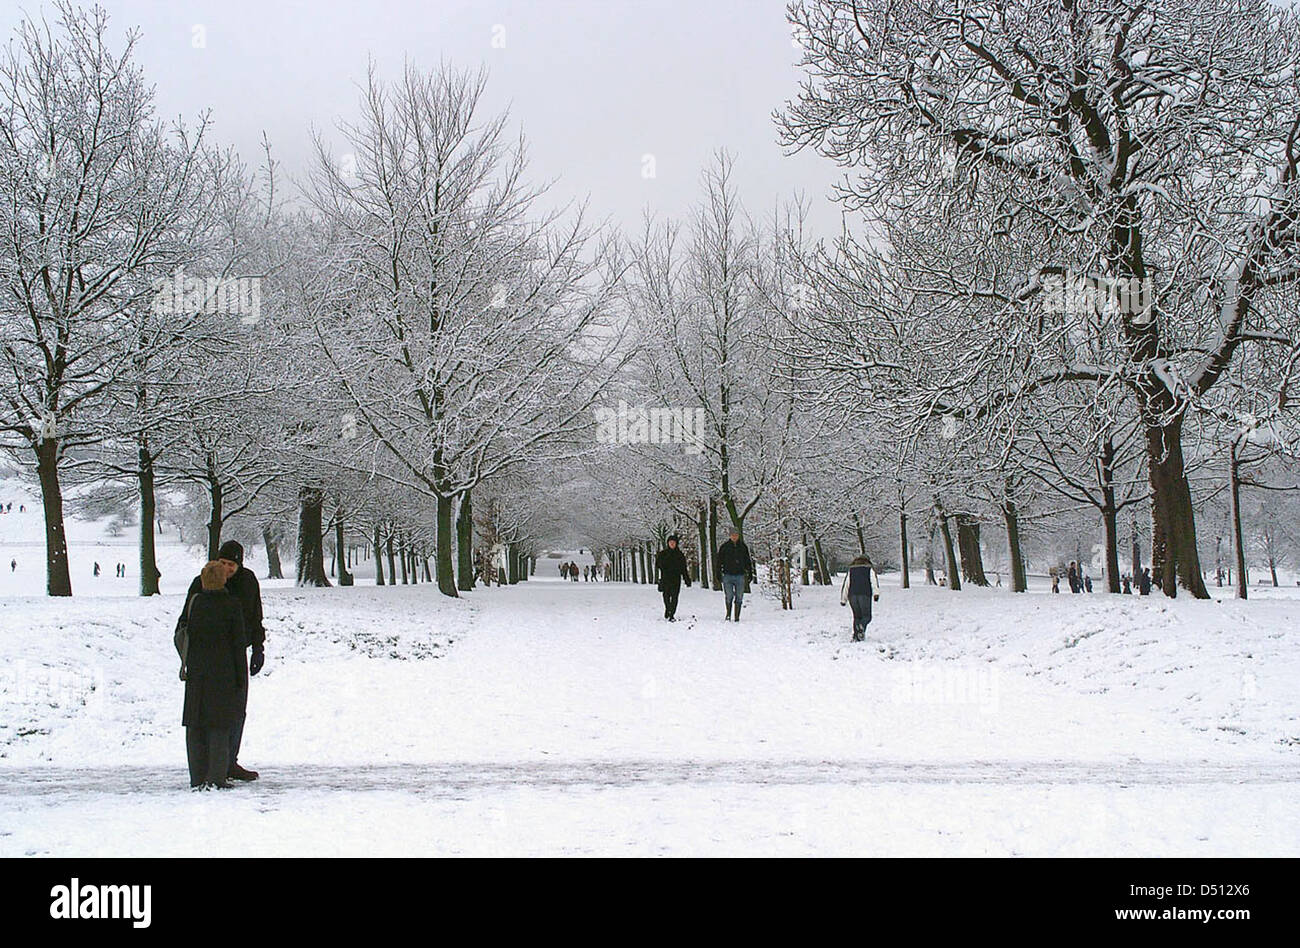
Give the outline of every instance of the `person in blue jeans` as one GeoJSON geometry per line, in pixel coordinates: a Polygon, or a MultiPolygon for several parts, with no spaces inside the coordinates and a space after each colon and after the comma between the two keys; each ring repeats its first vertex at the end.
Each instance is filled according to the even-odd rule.
{"type": "Polygon", "coordinates": [[[864,641],[866,627],[872,620],[872,603],[879,600],[879,581],[868,556],[860,555],[853,560],[845,577],[841,592],[841,604],[851,606],[853,614],[853,641],[864,641]]]}
{"type": "Polygon", "coordinates": [[[739,622],[746,580],[753,571],[753,563],[746,545],[741,538],[739,531],[733,528],[729,539],[720,546],[715,559],[715,570],[719,577],[723,589],[727,612],[726,620],[739,622]]]}

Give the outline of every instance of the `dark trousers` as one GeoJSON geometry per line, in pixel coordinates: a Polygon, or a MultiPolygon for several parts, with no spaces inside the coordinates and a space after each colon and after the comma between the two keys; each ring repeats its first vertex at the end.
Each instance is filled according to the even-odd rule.
{"type": "Polygon", "coordinates": [[[188,726],[186,730],[186,744],[191,787],[208,783],[225,783],[228,778],[233,729],[227,728],[188,726]]]}
{"type": "Polygon", "coordinates": [[[858,641],[864,638],[866,628],[872,618],[872,596],[867,594],[851,595],[847,598],[853,614],[853,638],[858,641]]]}
{"type": "Polygon", "coordinates": [[[680,585],[675,586],[665,586],[662,591],[665,609],[665,618],[670,618],[674,617],[678,603],[680,591],[680,585]]]}
{"type": "Polygon", "coordinates": [[[239,752],[242,740],[242,736],[246,719],[244,714],[241,714],[236,723],[230,728],[229,735],[228,766],[232,767],[237,764],[239,752]]]}

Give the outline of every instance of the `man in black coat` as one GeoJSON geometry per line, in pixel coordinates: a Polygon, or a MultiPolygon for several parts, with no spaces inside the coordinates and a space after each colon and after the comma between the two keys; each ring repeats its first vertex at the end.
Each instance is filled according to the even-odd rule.
{"type": "Polygon", "coordinates": [[[733,621],[733,603],[734,605],[734,621],[739,621],[746,581],[753,571],[753,563],[747,546],[741,538],[739,531],[733,528],[729,539],[720,546],[715,559],[715,571],[723,588],[727,611],[726,620],[733,621]]]}
{"type": "MultiPolygon", "coordinates": [[[[263,613],[259,582],[253,572],[243,567],[244,550],[237,541],[227,541],[219,549],[217,562],[222,563],[230,574],[225,587],[241,606],[246,636],[253,653],[247,669],[254,676],[262,669],[265,659],[263,613]]],[[[248,680],[244,677],[241,692],[241,710],[237,720],[230,728],[229,779],[246,781],[257,780],[258,773],[243,767],[237,762],[244,728],[248,691],[248,680]]],[[[187,601],[201,590],[201,577],[196,577],[188,590],[187,601]]]]}
{"type": "Polygon", "coordinates": [[[199,590],[188,597],[185,611],[188,639],[188,646],[184,655],[185,687],[182,723],[186,730],[186,744],[191,787],[229,788],[231,762],[230,753],[232,731],[243,719],[247,693],[248,671],[246,652],[248,643],[241,604],[226,588],[228,567],[219,561],[212,561],[201,572],[199,590]]]}
{"type": "Polygon", "coordinates": [[[687,561],[679,546],[679,538],[675,534],[668,537],[666,548],[658,552],[655,563],[656,571],[659,577],[658,588],[662,592],[665,608],[665,618],[669,621],[674,621],[682,580],[689,587],[691,583],[687,561]]]}

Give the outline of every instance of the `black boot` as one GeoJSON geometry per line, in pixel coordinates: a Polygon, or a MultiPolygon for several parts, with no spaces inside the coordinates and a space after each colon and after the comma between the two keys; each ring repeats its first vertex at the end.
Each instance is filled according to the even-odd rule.
{"type": "Polygon", "coordinates": [[[242,781],[253,781],[258,779],[258,773],[244,768],[237,763],[230,766],[228,772],[228,779],[242,781]]]}
{"type": "Polygon", "coordinates": [[[729,602],[726,606],[726,616],[725,621],[731,621],[732,606],[729,602]]]}
{"type": "Polygon", "coordinates": [[[740,615],[741,611],[741,605],[738,601],[735,605],[735,608],[733,622],[739,622],[740,615]]]}

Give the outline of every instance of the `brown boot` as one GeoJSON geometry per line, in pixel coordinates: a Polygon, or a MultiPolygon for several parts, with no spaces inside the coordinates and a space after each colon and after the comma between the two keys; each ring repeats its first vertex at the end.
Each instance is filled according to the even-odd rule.
{"type": "Polygon", "coordinates": [[[231,765],[228,771],[228,779],[232,780],[247,781],[253,781],[258,779],[258,773],[244,768],[237,763],[231,765]]]}

